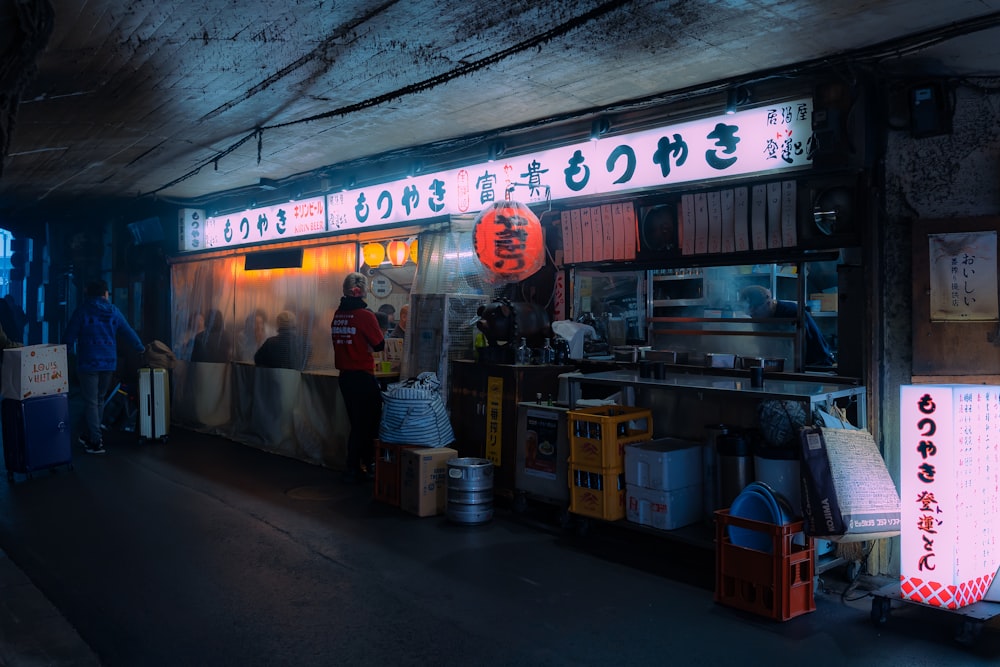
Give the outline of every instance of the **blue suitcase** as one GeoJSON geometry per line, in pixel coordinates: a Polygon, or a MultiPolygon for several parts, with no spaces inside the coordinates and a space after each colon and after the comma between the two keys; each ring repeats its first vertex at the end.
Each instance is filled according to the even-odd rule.
{"type": "Polygon", "coordinates": [[[25,474],[31,477],[33,472],[65,465],[72,468],[70,415],[68,395],[64,393],[29,398],[24,400],[4,399],[0,402],[0,419],[2,423],[3,449],[8,481],[12,481],[15,473],[25,474]]]}

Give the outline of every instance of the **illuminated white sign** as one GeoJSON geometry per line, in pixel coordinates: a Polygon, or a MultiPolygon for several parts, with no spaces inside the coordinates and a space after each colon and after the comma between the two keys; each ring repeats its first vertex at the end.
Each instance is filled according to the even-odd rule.
{"type": "Polygon", "coordinates": [[[228,215],[205,218],[199,248],[184,247],[180,250],[211,249],[293,239],[327,232],[324,196],[292,201],[282,204],[258,208],[228,215]]]}
{"type": "Polygon", "coordinates": [[[203,210],[199,209],[181,209],[179,212],[179,223],[178,227],[179,235],[179,250],[186,251],[200,250],[204,248],[204,231],[205,215],[203,210]]]}
{"type": "Polygon", "coordinates": [[[328,232],[351,231],[418,222],[436,217],[474,213],[505,197],[528,204],[640,190],[807,167],[812,164],[813,136],[811,125],[812,100],[800,99],[731,114],[615,136],[503,159],[330,194],[323,197],[205,219],[200,240],[182,232],[181,251],[252,244],[328,232]]]}
{"type": "Polygon", "coordinates": [[[957,608],[983,599],[1000,567],[1000,425],[1000,387],[980,385],[911,385],[901,387],[900,399],[901,593],[904,598],[946,608],[957,608]]]}
{"type": "Polygon", "coordinates": [[[732,114],[566,146],[526,155],[366,187],[329,196],[327,202],[331,231],[374,227],[409,222],[442,215],[474,213],[511,193],[509,198],[528,204],[652,188],[809,166],[811,162],[811,99],[802,99],[732,114]]]}

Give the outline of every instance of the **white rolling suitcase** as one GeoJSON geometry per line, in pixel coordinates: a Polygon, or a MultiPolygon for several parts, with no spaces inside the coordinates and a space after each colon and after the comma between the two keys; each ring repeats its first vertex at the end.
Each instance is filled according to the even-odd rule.
{"type": "Polygon", "coordinates": [[[169,431],[170,418],[169,407],[169,377],[165,369],[141,368],[139,372],[138,395],[139,410],[138,427],[140,441],[150,439],[166,441],[169,431]]]}

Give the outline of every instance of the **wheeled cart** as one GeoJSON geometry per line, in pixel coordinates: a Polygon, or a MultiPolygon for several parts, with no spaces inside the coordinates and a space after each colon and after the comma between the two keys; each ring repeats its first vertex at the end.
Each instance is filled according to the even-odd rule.
{"type": "Polygon", "coordinates": [[[4,458],[8,481],[13,481],[15,473],[28,475],[29,479],[34,472],[63,465],[72,468],[71,435],[69,420],[69,403],[67,394],[61,393],[28,398],[23,400],[3,399],[0,403],[0,415],[2,426],[4,458]]]}
{"type": "Polygon", "coordinates": [[[882,625],[887,622],[892,609],[893,600],[951,615],[958,623],[955,639],[964,644],[973,644],[980,634],[983,624],[1000,615],[1000,603],[983,601],[977,602],[954,609],[937,607],[903,597],[898,583],[894,583],[876,590],[872,593],[871,620],[875,625],[882,625]]]}

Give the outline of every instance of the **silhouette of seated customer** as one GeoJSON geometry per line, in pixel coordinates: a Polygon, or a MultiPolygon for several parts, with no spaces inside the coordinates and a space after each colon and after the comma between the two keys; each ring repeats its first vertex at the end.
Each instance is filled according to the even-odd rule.
{"type": "Polygon", "coordinates": [[[267,339],[254,355],[254,362],[258,367],[281,368],[302,370],[305,365],[307,354],[307,348],[306,341],[298,332],[296,316],[291,311],[283,311],[277,315],[277,334],[267,339]]]}
{"type": "Polygon", "coordinates": [[[229,361],[232,350],[232,334],[225,329],[222,313],[218,310],[210,310],[205,319],[205,329],[195,336],[191,357],[191,361],[198,362],[224,363],[229,361]]]}

